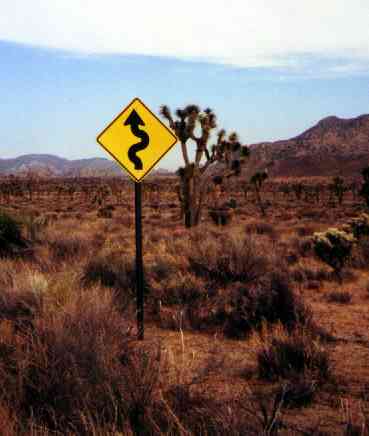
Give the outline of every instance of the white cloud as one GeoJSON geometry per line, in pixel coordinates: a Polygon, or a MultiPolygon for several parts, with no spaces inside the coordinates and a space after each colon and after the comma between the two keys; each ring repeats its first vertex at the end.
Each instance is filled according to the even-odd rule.
{"type": "Polygon", "coordinates": [[[350,64],[357,62],[366,62],[369,58],[369,0],[187,0],[183,1],[155,0],[54,0],[0,0],[0,39],[85,53],[127,53],[168,56],[207,60],[240,66],[264,66],[279,65],[291,66],[291,59],[298,55],[307,53],[321,57],[343,57],[350,60],[350,64]]]}

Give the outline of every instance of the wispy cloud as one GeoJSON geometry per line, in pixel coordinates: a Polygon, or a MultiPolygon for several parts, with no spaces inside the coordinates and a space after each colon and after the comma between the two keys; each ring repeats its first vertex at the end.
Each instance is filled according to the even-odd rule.
{"type": "Polygon", "coordinates": [[[141,0],[135,3],[122,0],[2,0],[0,11],[0,39],[71,51],[82,54],[138,54],[170,57],[219,63],[241,67],[274,67],[295,70],[307,67],[308,62],[301,62],[305,53],[321,58],[345,60],[338,64],[330,64],[340,73],[365,70],[369,59],[369,0],[363,0],[212,0],[176,2],[165,0],[141,0]]]}

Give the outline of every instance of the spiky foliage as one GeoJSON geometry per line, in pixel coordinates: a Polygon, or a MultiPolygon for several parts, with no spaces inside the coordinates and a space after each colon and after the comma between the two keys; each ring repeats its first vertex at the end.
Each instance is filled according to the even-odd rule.
{"type": "Polygon", "coordinates": [[[214,162],[223,163],[217,168],[222,170],[216,179],[216,184],[221,184],[230,177],[240,175],[242,163],[249,153],[247,147],[242,146],[236,133],[232,133],[227,137],[226,131],[222,129],[218,132],[216,144],[209,146],[212,133],[217,126],[217,119],[213,109],[207,108],[202,111],[198,105],[190,104],[182,108],[178,108],[173,116],[168,106],[164,105],[160,107],[160,114],[166,119],[180,141],[184,163],[184,167],[180,168],[176,173],[180,178],[180,186],[178,191],[186,226],[190,227],[199,223],[201,213],[205,200],[206,193],[211,189],[211,179],[207,185],[207,170],[214,162]],[[195,159],[191,163],[188,149],[190,140],[195,144],[195,159]]]}
{"type": "Polygon", "coordinates": [[[324,232],[314,233],[313,237],[314,249],[317,256],[324,262],[331,266],[340,279],[340,274],[344,266],[351,256],[351,253],[355,240],[354,236],[346,231],[335,228],[331,228],[324,232]]]}

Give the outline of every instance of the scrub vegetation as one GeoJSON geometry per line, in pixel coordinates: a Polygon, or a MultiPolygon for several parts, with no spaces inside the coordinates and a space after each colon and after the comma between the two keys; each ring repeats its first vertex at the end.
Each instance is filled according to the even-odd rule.
{"type": "MultiPolygon", "coordinates": [[[[135,319],[134,204],[132,183],[122,178],[40,179],[1,178],[0,182],[0,434],[4,435],[288,435],[367,435],[369,423],[369,222],[366,191],[367,173],[358,174],[361,196],[354,195],[349,188],[353,179],[276,179],[262,175],[245,178],[241,173],[224,183],[212,179],[202,200],[202,213],[194,218],[193,205],[184,205],[177,195],[186,191],[187,165],[179,176],[150,178],[143,182],[143,220],[145,276],[145,341],[137,341],[135,319]]],[[[208,111],[204,126],[211,122],[212,113],[208,111]]]]}

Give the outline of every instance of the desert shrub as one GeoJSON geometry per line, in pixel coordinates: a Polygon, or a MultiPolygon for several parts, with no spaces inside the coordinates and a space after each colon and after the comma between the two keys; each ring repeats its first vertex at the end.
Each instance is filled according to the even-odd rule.
{"type": "Polygon", "coordinates": [[[57,262],[60,261],[72,260],[76,257],[82,254],[87,252],[89,246],[88,241],[83,239],[71,236],[59,235],[55,235],[48,240],[48,245],[50,249],[53,260],[57,262]]]}
{"type": "Polygon", "coordinates": [[[369,264],[369,237],[365,237],[360,239],[358,245],[359,248],[364,262],[367,267],[369,264]]]}
{"type": "Polygon", "coordinates": [[[288,252],[285,258],[286,262],[290,265],[296,264],[298,262],[298,258],[297,254],[291,251],[289,252],[288,252]]]}
{"type": "Polygon", "coordinates": [[[134,291],[135,287],[135,265],[133,256],[129,253],[119,250],[104,250],[93,258],[89,260],[85,266],[81,280],[83,286],[87,287],[93,285],[98,284],[115,289],[119,294],[122,299],[123,304],[128,304],[129,300],[135,295],[134,291]]]}
{"type": "Polygon", "coordinates": [[[307,278],[304,269],[300,268],[295,268],[297,269],[293,269],[290,273],[290,279],[297,283],[302,283],[306,282],[307,278]]]}
{"type": "Polygon", "coordinates": [[[326,280],[330,280],[331,276],[330,271],[329,271],[326,269],[322,268],[318,268],[315,272],[315,280],[319,281],[320,282],[326,280]]]}
{"type": "Polygon", "coordinates": [[[0,366],[2,375],[2,388],[0,400],[11,406],[12,410],[17,411],[19,417],[31,418],[41,425],[45,425],[50,429],[66,433],[74,431],[78,434],[90,434],[84,430],[84,417],[87,413],[93,421],[107,423],[117,422],[117,416],[121,415],[121,426],[124,420],[129,420],[131,411],[138,401],[144,408],[151,393],[150,388],[155,381],[155,369],[151,368],[147,360],[136,358],[133,365],[129,348],[129,325],[115,309],[110,296],[99,293],[99,295],[81,295],[63,311],[43,316],[42,322],[36,322],[34,333],[30,336],[8,335],[1,340],[0,366]],[[141,389],[143,382],[151,378],[153,382],[145,384],[146,392],[141,389]],[[141,379],[141,385],[133,386],[133,380],[141,379]]]}
{"type": "Polygon", "coordinates": [[[325,213],[324,210],[320,209],[317,209],[310,208],[306,209],[303,209],[300,213],[300,217],[302,218],[309,219],[315,221],[320,221],[323,216],[324,218],[325,213]]]}
{"type": "Polygon", "coordinates": [[[354,248],[350,262],[350,265],[356,268],[362,268],[367,269],[369,265],[369,237],[361,237],[354,248]]]}
{"type": "Polygon", "coordinates": [[[19,249],[24,248],[26,245],[21,233],[21,227],[18,221],[9,215],[3,212],[0,212],[0,257],[3,257],[15,255],[19,249]]]}
{"type": "Polygon", "coordinates": [[[325,232],[319,233],[315,233],[313,237],[314,249],[317,256],[324,262],[331,266],[337,275],[339,275],[344,266],[350,258],[352,249],[355,241],[354,237],[349,233],[334,228],[330,228],[325,232]]]}
{"type": "Polygon", "coordinates": [[[312,280],[307,283],[307,289],[312,290],[319,290],[320,288],[320,283],[317,281],[312,280]]]}
{"type": "Polygon", "coordinates": [[[0,410],[8,420],[15,415],[14,420],[21,425],[25,434],[39,434],[28,431],[32,427],[45,430],[42,434],[98,435],[119,434],[145,435],[168,434],[178,435],[187,434],[260,434],[272,424],[273,411],[266,406],[267,421],[248,394],[234,400],[228,408],[221,399],[217,401],[198,388],[211,375],[203,368],[190,378],[173,380],[173,370],[154,343],[140,344],[133,340],[129,332],[130,326],[115,309],[110,294],[100,290],[94,294],[81,294],[62,311],[45,316],[35,324],[35,333],[31,336],[2,335],[0,342],[0,367],[3,388],[0,393],[0,404],[6,404],[6,408],[0,410]]]}
{"type": "Polygon", "coordinates": [[[226,318],[225,329],[226,336],[237,338],[241,338],[247,336],[254,329],[260,329],[264,322],[272,324],[280,323],[285,326],[288,330],[292,330],[300,325],[308,326],[312,325],[312,316],[310,311],[301,298],[296,295],[291,288],[287,274],[272,272],[263,277],[256,285],[248,287],[240,286],[235,289],[226,318]]]}
{"type": "Polygon", "coordinates": [[[276,396],[281,401],[283,401],[283,407],[291,409],[296,408],[306,407],[310,405],[313,401],[317,392],[318,388],[316,381],[305,375],[301,375],[286,381],[282,383],[277,389],[276,396]]]}
{"type": "Polygon", "coordinates": [[[295,229],[295,230],[298,236],[302,237],[311,236],[314,232],[314,228],[311,226],[300,226],[295,229]]]}
{"type": "Polygon", "coordinates": [[[153,294],[162,301],[162,304],[168,306],[175,305],[179,305],[181,306],[194,304],[198,300],[207,298],[209,294],[206,290],[206,286],[202,279],[191,274],[178,272],[163,283],[153,281],[151,289],[153,294]]]}
{"type": "Polygon", "coordinates": [[[267,339],[258,353],[257,359],[258,363],[258,373],[260,378],[268,380],[291,379],[304,375],[310,377],[319,383],[323,383],[332,378],[332,372],[331,365],[328,353],[321,345],[314,340],[308,332],[299,329],[288,334],[283,332],[274,336],[270,339],[267,339]]]}
{"type": "Polygon", "coordinates": [[[43,239],[45,231],[49,225],[50,219],[48,214],[40,215],[38,211],[35,211],[22,217],[22,223],[24,227],[25,233],[28,239],[35,242],[39,242],[43,239]]]}
{"type": "Polygon", "coordinates": [[[328,293],[327,300],[330,302],[343,304],[347,304],[351,303],[352,299],[352,294],[348,292],[335,291],[328,293]]]}
{"type": "Polygon", "coordinates": [[[2,289],[0,297],[0,321],[8,321],[12,324],[12,328],[16,331],[24,332],[29,330],[33,330],[34,326],[34,321],[41,311],[42,307],[42,301],[39,295],[31,289],[22,289],[9,288],[8,290],[2,289]]]}
{"type": "Polygon", "coordinates": [[[196,241],[192,245],[192,251],[189,257],[190,270],[195,274],[219,285],[226,285],[233,282],[250,283],[254,281],[266,273],[268,269],[268,264],[267,251],[262,244],[251,238],[243,238],[219,237],[217,240],[211,239],[196,241]]]}
{"type": "Polygon", "coordinates": [[[303,257],[307,257],[312,254],[313,250],[313,244],[311,238],[305,237],[301,237],[303,238],[294,238],[292,242],[292,245],[297,253],[301,256],[303,257]]]}
{"type": "Polygon", "coordinates": [[[309,268],[305,266],[298,266],[297,268],[291,271],[291,276],[293,280],[299,283],[303,283],[307,282],[314,283],[319,283],[324,280],[330,280],[331,273],[322,269],[317,270],[309,268]]]}
{"type": "Polygon", "coordinates": [[[209,216],[212,220],[214,224],[223,226],[228,224],[231,222],[233,215],[233,211],[234,210],[225,208],[223,209],[213,209],[208,212],[209,216]]]}
{"type": "Polygon", "coordinates": [[[130,214],[126,214],[128,215],[116,216],[114,218],[114,222],[120,226],[120,228],[124,229],[125,228],[129,228],[132,226],[133,222],[133,218],[130,214]]]}
{"type": "Polygon", "coordinates": [[[355,238],[359,239],[362,237],[368,237],[369,235],[369,214],[365,213],[363,213],[358,217],[354,218],[349,222],[348,226],[350,227],[355,238]]]}
{"type": "Polygon", "coordinates": [[[113,217],[114,206],[110,205],[107,205],[107,206],[99,208],[97,212],[97,217],[103,218],[110,219],[113,217]]]}
{"type": "Polygon", "coordinates": [[[267,235],[273,238],[276,237],[276,233],[274,227],[270,224],[263,222],[254,222],[256,223],[251,223],[246,225],[245,228],[246,233],[252,233],[260,235],[267,235]]]}

